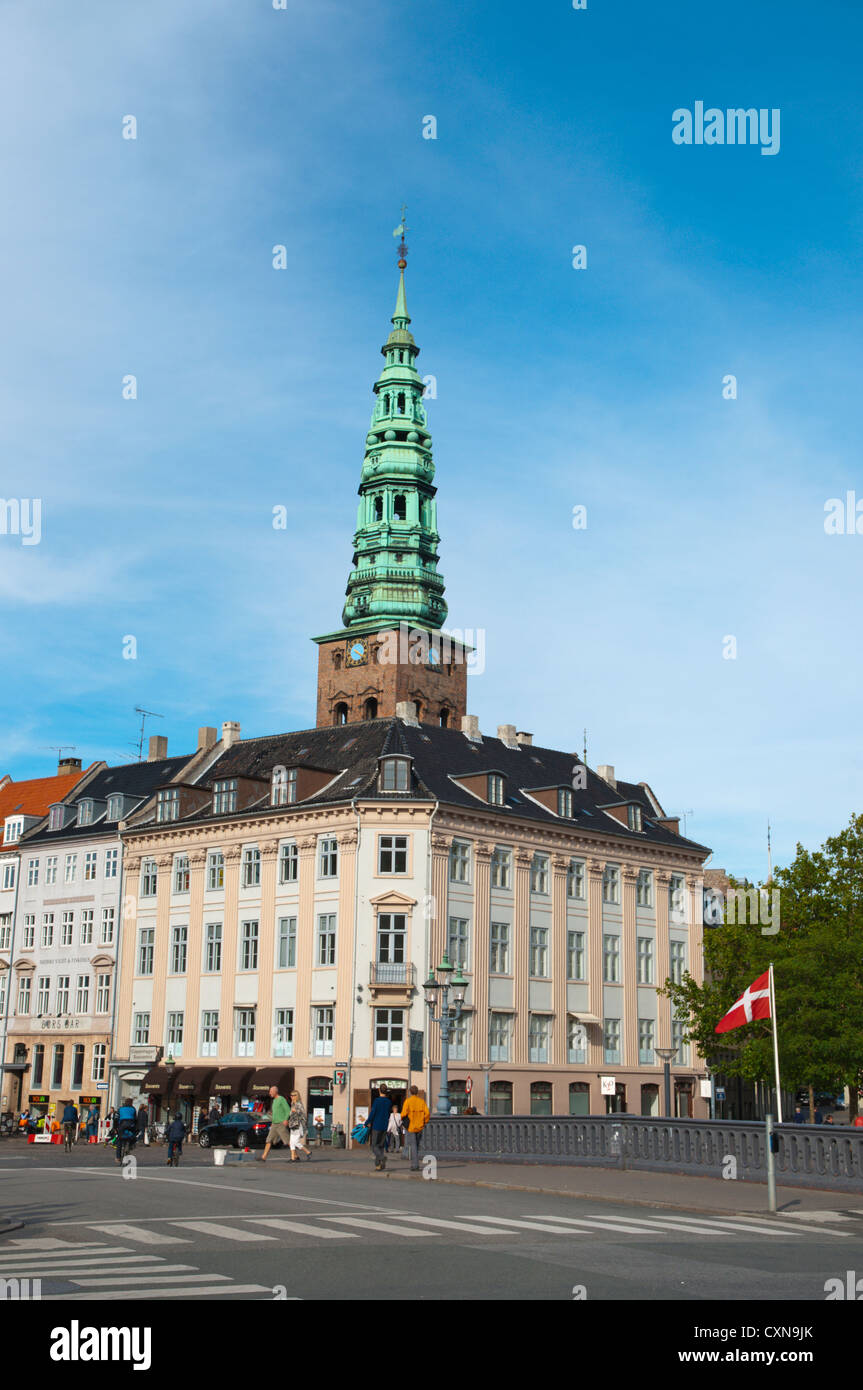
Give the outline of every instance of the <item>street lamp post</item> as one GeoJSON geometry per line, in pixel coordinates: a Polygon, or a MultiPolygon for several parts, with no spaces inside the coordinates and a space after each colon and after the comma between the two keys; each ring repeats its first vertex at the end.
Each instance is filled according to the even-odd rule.
{"type": "Polygon", "coordinates": [[[462,976],[461,971],[452,965],[445,953],[437,970],[438,980],[432,970],[423,987],[431,1023],[439,1023],[441,1039],[441,1076],[436,1114],[449,1115],[450,1109],[448,1074],[449,1048],[452,1028],[460,1019],[468,981],[462,976]],[[453,1002],[451,1007],[449,999],[451,989],[453,1002]],[[435,1011],[439,995],[439,1009],[435,1011]]]}
{"type": "Polygon", "coordinates": [[[655,1051],[664,1065],[664,1083],[665,1117],[672,1118],[671,1099],[671,1082],[670,1061],[677,1053],[677,1048],[664,1048],[656,1047],[655,1051]]]}

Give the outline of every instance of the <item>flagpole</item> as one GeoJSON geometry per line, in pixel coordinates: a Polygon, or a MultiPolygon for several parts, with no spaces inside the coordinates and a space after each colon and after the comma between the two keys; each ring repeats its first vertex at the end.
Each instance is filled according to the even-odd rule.
{"type": "Polygon", "coordinates": [[[772,961],[769,966],[769,991],[773,1036],[775,1070],[777,1115],[779,1124],[783,1123],[779,1065],[777,1025],[773,966],[772,961]]]}

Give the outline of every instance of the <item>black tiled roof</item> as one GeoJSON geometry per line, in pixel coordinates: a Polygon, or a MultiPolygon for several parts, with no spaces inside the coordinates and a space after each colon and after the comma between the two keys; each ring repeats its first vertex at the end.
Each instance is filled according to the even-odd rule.
{"type": "MultiPolygon", "coordinates": [[[[188,754],[157,760],[107,767],[95,775],[87,784],[65,800],[65,804],[75,806],[81,800],[104,802],[113,794],[121,794],[140,803],[151,797],[156,788],[173,779],[194,755],[188,754]]],[[[83,826],[72,823],[59,830],[49,832],[47,817],[41,825],[24,837],[29,844],[88,837],[102,833],[118,834],[118,822],[106,821],[104,806],[90,824],[83,826]]],[[[133,814],[134,807],[124,813],[133,814]]]]}

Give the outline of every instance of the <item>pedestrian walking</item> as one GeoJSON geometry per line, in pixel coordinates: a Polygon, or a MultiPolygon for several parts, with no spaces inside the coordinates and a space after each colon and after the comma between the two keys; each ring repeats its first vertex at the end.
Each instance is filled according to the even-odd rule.
{"type": "Polygon", "coordinates": [[[86,1120],[86,1130],[88,1141],[97,1136],[99,1114],[98,1110],[95,1106],[91,1105],[87,1113],[86,1120]]]}
{"type": "Polygon", "coordinates": [[[389,1121],[387,1133],[387,1147],[388,1151],[397,1152],[401,1149],[403,1141],[403,1123],[398,1109],[394,1106],[389,1121]]]}
{"type": "Polygon", "coordinates": [[[407,1144],[412,1171],[416,1171],[420,1168],[419,1156],[421,1141],[423,1132],[430,1119],[429,1109],[425,1101],[419,1096],[417,1085],[411,1085],[409,1094],[402,1108],[402,1118],[407,1121],[408,1128],[407,1139],[407,1144]]]}
{"type": "Polygon", "coordinates": [[[259,1161],[266,1162],[271,1146],[277,1139],[286,1145],[290,1145],[290,1131],[288,1125],[291,1107],[288,1101],[279,1094],[278,1087],[272,1086],[268,1092],[272,1102],[271,1122],[263,1153],[259,1161]]]}
{"type": "Polygon", "coordinates": [[[370,1132],[370,1142],[375,1161],[374,1165],[375,1171],[384,1171],[386,1164],[386,1137],[393,1103],[388,1094],[388,1087],[381,1083],[378,1096],[374,1100],[370,1110],[367,1122],[370,1132]]]}
{"type": "Polygon", "coordinates": [[[300,1093],[296,1091],[291,1091],[291,1104],[288,1120],[290,1151],[291,1162],[298,1161],[298,1151],[305,1153],[307,1159],[311,1160],[312,1154],[306,1143],[307,1131],[307,1113],[301,1102],[300,1093]]]}
{"type": "Polygon", "coordinates": [[[793,1123],[797,1124],[801,1124],[805,1123],[805,1119],[802,1108],[798,1105],[795,1109],[793,1117],[793,1123]]]}
{"type": "Polygon", "coordinates": [[[179,1113],[176,1113],[166,1131],[166,1136],[168,1147],[167,1165],[177,1166],[182,1152],[182,1144],[186,1134],[186,1126],[179,1113]]]}
{"type": "Polygon", "coordinates": [[[218,1123],[220,1116],[220,1111],[217,1105],[213,1103],[210,1108],[207,1118],[207,1123],[212,1124],[218,1123]]]}
{"type": "Polygon", "coordinates": [[[136,1118],[136,1126],[137,1136],[140,1140],[141,1136],[146,1136],[147,1124],[148,1117],[146,1104],[142,1104],[138,1110],[136,1118]]]}

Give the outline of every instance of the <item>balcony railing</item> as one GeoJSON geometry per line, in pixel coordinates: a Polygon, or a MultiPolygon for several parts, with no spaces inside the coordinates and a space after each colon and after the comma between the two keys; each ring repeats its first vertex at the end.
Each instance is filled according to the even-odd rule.
{"type": "Polygon", "coordinates": [[[371,962],[369,980],[370,986],[391,986],[405,988],[413,988],[416,983],[416,967],[410,963],[371,962]]]}

